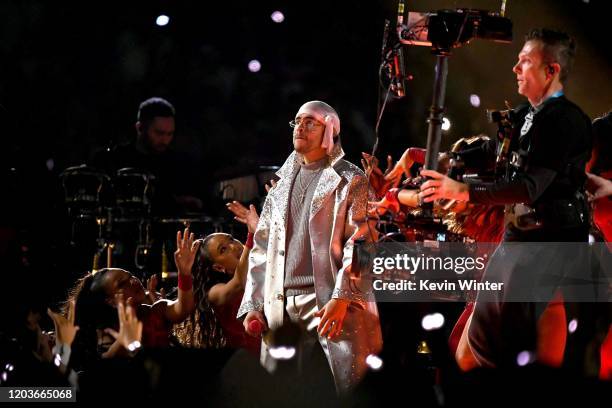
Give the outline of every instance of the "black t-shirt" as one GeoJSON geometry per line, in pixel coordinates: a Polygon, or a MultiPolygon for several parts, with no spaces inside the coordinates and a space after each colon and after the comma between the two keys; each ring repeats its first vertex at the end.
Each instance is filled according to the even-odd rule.
{"type": "MultiPolygon", "coordinates": [[[[516,134],[512,137],[511,151],[527,150],[526,162],[523,173],[511,180],[498,180],[494,183],[470,184],[470,201],[483,204],[496,205],[523,203],[534,205],[551,200],[572,199],[577,190],[581,189],[585,181],[584,169],[590,155],[592,141],[590,120],[581,109],[563,96],[547,99],[533,116],[532,126],[524,136],[519,135],[529,109],[519,109],[520,120],[515,127],[516,134]]],[[[496,138],[478,148],[468,150],[458,153],[469,167],[490,166],[495,160],[496,146],[498,142],[496,138]]]]}

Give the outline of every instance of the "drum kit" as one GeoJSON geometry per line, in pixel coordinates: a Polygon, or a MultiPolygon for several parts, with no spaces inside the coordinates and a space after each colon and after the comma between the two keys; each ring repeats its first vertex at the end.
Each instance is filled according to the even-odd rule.
{"type": "Polygon", "coordinates": [[[176,276],[172,255],[175,249],[176,232],[187,227],[198,236],[215,232],[222,232],[225,228],[225,220],[198,213],[192,213],[185,217],[165,217],[152,214],[153,191],[155,186],[155,176],[132,168],[123,168],[111,176],[93,168],[82,165],[65,169],[60,175],[65,204],[71,225],[71,243],[73,247],[85,249],[88,265],[82,266],[93,271],[106,267],[118,267],[126,269],[143,278],[160,272],[162,279],[171,278],[176,276]]]}

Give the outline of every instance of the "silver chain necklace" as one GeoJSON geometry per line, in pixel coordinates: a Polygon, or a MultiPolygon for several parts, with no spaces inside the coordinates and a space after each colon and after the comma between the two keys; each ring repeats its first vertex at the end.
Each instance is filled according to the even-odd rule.
{"type": "Polygon", "coordinates": [[[305,188],[303,185],[302,177],[302,173],[301,169],[298,175],[298,183],[301,189],[300,202],[304,202],[308,189],[312,183],[317,177],[318,175],[322,170],[322,168],[315,173],[313,175],[309,182],[307,184],[305,188]]]}

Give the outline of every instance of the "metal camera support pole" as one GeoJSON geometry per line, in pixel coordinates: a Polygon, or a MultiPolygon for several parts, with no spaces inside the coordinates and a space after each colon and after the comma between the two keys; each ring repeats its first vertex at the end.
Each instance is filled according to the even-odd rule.
{"type": "MultiPolygon", "coordinates": [[[[436,63],[433,98],[428,121],[428,132],[426,158],[424,168],[437,171],[443,119],[448,61],[452,49],[467,44],[474,38],[486,39],[498,42],[510,43],[512,39],[512,22],[503,16],[505,11],[505,1],[503,2],[501,14],[484,10],[467,9],[441,10],[426,13],[416,12],[409,12],[406,21],[404,17],[404,1],[400,0],[398,8],[398,25],[397,29],[400,42],[407,45],[432,47],[432,51],[437,58],[436,63]]],[[[427,203],[422,206],[423,216],[431,218],[433,214],[433,203],[427,203]]]]}
{"type": "MultiPolygon", "coordinates": [[[[435,73],[432,104],[429,111],[428,124],[428,130],[425,162],[424,169],[438,170],[438,158],[441,141],[441,128],[443,121],[445,94],[448,69],[448,58],[451,53],[441,50],[435,50],[436,60],[435,73]]],[[[433,203],[424,203],[422,207],[424,217],[433,217],[433,203]]]]}

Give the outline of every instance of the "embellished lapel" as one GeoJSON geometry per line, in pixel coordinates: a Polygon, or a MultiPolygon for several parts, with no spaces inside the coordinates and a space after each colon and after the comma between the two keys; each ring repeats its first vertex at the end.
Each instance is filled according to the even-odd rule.
{"type": "Polygon", "coordinates": [[[294,151],[287,159],[281,168],[275,174],[280,178],[276,185],[276,187],[271,190],[269,194],[275,206],[281,217],[284,228],[287,224],[287,217],[289,206],[289,196],[294,176],[299,167],[298,161],[299,157],[298,153],[294,151]]]}
{"type": "Polygon", "coordinates": [[[323,204],[327,199],[335,190],[341,181],[341,177],[334,168],[334,165],[345,155],[339,143],[336,144],[329,158],[329,164],[323,171],[318,182],[311,202],[309,219],[311,220],[323,206],[323,204]]]}

